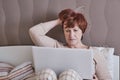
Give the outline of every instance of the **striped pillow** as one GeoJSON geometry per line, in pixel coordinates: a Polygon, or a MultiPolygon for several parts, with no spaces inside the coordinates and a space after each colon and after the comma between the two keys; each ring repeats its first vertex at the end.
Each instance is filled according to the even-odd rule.
{"type": "Polygon", "coordinates": [[[1,80],[1,78],[5,78],[8,74],[14,67],[14,66],[8,63],[2,62],[0,62],[0,79],[1,80]]]}
{"type": "Polygon", "coordinates": [[[33,71],[32,62],[24,62],[24,63],[18,66],[11,71],[8,76],[8,79],[13,80],[24,80],[25,78],[24,77],[28,78],[25,76],[31,75],[29,74],[33,74],[33,71]]]}

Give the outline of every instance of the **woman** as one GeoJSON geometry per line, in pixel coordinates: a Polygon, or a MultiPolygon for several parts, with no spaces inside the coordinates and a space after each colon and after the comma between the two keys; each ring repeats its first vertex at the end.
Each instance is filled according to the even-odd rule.
{"type": "MultiPolygon", "coordinates": [[[[66,10],[62,10],[59,14],[59,19],[43,23],[41,23],[31,28],[29,32],[32,40],[35,44],[35,45],[40,46],[47,47],[64,48],[75,48],[86,49],[90,49],[90,48],[92,49],[93,48],[82,43],[82,40],[81,42],[84,33],[87,27],[87,22],[85,18],[81,13],[77,13],[70,9],[64,9],[66,10]],[[66,42],[66,45],[62,45],[64,44],[60,42],[47,36],[46,37],[46,33],[56,26],[60,24],[62,24],[62,27],[63,29],[66,42]]],[[[94,54],[94,57],[93,62],[94,68],[93,79],[96,80],[112,80],[106,64],[106,62],[103,55],[101,54],[94,54]]]]}

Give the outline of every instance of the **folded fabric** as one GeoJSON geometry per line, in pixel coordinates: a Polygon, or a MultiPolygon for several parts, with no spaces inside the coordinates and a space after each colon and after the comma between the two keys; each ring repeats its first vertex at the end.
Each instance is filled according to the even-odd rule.
{"type": "Polygon", "coordinates": [[[2,62],[0,62],[0,79],[1,80],[1,78],[4,79],[2,78],[6,78],[6,77],[10,71],[14,68],[14,66],[8,63],[2,62]]]}
{"type": "Polygon", "coordinates": [[[13,80],[25,80],[25,78],[24,77],[28,78],[25,76],[27,76],[33,73],[33,71],[32,62],[24,62],[24,63],[16,67],[9,73],[8,78],[8,79],[13,80]]]}

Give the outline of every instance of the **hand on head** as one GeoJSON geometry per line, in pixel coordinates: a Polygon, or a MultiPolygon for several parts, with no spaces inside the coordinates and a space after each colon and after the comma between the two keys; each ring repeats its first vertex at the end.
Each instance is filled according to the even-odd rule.
{"type": "Polygon", "coordinates": [[[63,22],[69,18],[72,18],[76,16],[76,13],[71,9],[64,9],[66,10],[62,10],[59,14],[60,15],[58,15],[60,20],[63,22]]]}

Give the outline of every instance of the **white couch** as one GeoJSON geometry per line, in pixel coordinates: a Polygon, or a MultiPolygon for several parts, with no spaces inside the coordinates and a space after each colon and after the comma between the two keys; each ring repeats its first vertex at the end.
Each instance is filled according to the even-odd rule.
{"type": "MultiPolygon", "coordinates": [[[[0,61],[7,62],[12,64],[16,66],[26,61],[32,61],[33,63],[32,50],[32,46],[6,46],[4,47],[0,47],[0,61]]],[[[114,64],[113,62],[114,66],[114,79],[112,80],[119,80],[119,56],[115,56],[113,57],[114,59],[114,64]]]]}

